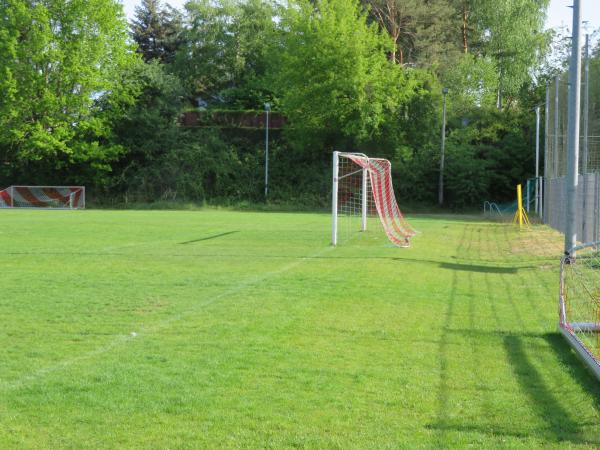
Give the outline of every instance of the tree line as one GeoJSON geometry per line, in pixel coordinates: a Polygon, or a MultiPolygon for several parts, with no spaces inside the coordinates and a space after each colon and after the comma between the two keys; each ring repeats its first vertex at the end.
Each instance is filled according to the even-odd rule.
{"type": "Polygon", "coordinates": [[[263,201],[264,130],[221,126],[183,127],[180,118],[184,111],[258,111],[267,103],[286,118],[284,129],[272,131],[270,201],[310,207],[327,205],[330,188],[330,159],[332,150],[358,151],[392,160],[400,204],[435,204],[438,177],[442,87],[448,88],[446,205],[460,209],[484,201],[512,198],[514,185],[533,173],[533,107],[544,100],[543,84],[553,73],[546,60],[553,34],[543,30],[548,0],[292,0],[284,4],[270,0],[190,0],[182,11],[162,4],[159,0],[142,0],[129,24],[118,0],[8,0],[0,4],[0,184],[85,184],[98,202],[206,201],[217,202],[263,201]]]}

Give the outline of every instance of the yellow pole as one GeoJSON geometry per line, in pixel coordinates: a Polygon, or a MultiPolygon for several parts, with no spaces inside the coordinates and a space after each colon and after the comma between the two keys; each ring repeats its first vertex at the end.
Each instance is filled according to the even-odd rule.
{"type": "Polygon", "coordinates": [[[518,222],[520,230],[524,224],[528,226],[530,225],[528,216],[523,207],[522,194],[522,188],[521,184],[517,184],[517,209],[514,215],[513,220],[513,224],[516,224],[518,222]]]}

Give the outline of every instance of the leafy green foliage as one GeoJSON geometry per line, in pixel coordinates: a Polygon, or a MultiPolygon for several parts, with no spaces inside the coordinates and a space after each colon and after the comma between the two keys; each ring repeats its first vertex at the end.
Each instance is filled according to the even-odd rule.
{"type": "Polygon", "coordinates": [[[331,130],[356,143],[375,135],[383,122],[387,113],[398,105],[397,88],[402,76],[400,70],[386,59],[385,53],[391,49],[390,40],[379,32],[375,26],[367,24],[366,15],[361,11],[358,3],[352,0],[325,0],[314,4],[308,1],[301,1],[286,9],[282,21],[281,53],[275,55],[273,78],[282,109],[286,111],[294,127],[301,133],[309,131],[324,134],[331,130]]]}
{"type": "Polygon", "coordinates": [[[189,25],[184,33],[185,45],[178,54],[173,69],[182,79],[192,98],[200,97],[209,104],[227,103],[236,108],[243,106],[251,109],[262,106],[268,95],[268,90],[261,79],[265,73],[267,50],[274,27],[274,9],[272,5],[262,0],[256,0],[240,3],[230,0],[224,0],[215,2],[207,0],[193,0],[186,4],[189,25]]]}
{"type": "Polygon", "coordinates": [[[47,174],[55,170],[62,171],[72,164],[85,164],[94,166],[98,169],[107,169],[106,163],[114,158],[118,150],[105,145],[102,141],[107,126],[93,117],[94,98],[115,88],[119,71],[131,64],[134,59],[127,44],[126,27],[120,4],[113,0],[96,0],[84,1],[48,0],[33,2],[18,0],[9,0],[0,4],[1,37],[0,54],[0,70],[3,80],[0,108],[0,162],[11,166],[10,173],[20,173],[23,178],[31,173],[31,166],[41,165],[47,174]]]}
{"type": "Polygon", "coordinates": [[[542,100],[543,90],[528,79],[548,44],[539,26],[548,1],[392,0],[348,0],[296,1],[282,6],[269,0],[191,0],[184,13],[162,5],[159,0],[143,0],[130,27],[144,66],[129,45],[122,13],[117,1],[11,0],[1,3],[0,60],[0,183],[85,183],[98,196],[144,201],[166,199],[228,202],[263,199],[264,129],[233,129],[232,124],[206,120],[193,130],[180,126],[180,112],[200,104],[210,119],[217,112],[263,110],[265,101],[288,122],[283,132],[271,130],[271,203],[295,199],[298,203],[320,207],[328,202],[331,150],[359,151],[392,159],[399,199],[433,204],[437,192],[442,86],[448,87],[448,175],[446,185],[448,206],[462,209],[486,199],[500,200],[512,196],[513,184],[530,174],[531,108],[542,100]],[[506,114],[496,115],[492,110],[499,101],[508,106],[506,114]]]}
{"type": "Polygon", "coordinates": [[[166,73],[164,66],[156,60],[148,64],[140,63],[124,74],[121,85],[128,94],[105,98],[101,109],[111,122],[114,143],[124,150],[122,156],[113,166],[113,175],[104,188],[114,196],[128,201],[186,200],[191,199],[201,201],[208,195],[214,195],[225,174],[234,170],[226,156],[232,151],[215,133],[208,131],[199,134],[181,129],[178,122],[185,96],[185,92],[177,76],[166,73]]]}
{"type": "Polygon", "coordinates": [[[499,100],[501,102],[503,96],[510,98],[515,97],[521,87],[530,78],[532,68],[539,66],[545,54],[550,35],[544,31],[545,12],[550,0],[475,0],[473,5],[470,23],[472,24],[473,53],[482,57],[492,59],[497,68],[499,100]]]}

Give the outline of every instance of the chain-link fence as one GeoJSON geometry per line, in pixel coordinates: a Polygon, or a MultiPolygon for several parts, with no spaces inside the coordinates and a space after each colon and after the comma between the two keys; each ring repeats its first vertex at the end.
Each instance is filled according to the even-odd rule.
{"type": "MultiPolygon", "coordinates": [[[[580,138],[579,163],[579,178],[577,196],[576,230],[578,242],[590,242],[600,240],[600,55],[590,59],[584,55],[581,92],[580,138]]],[[[568,101],[569,90],[568,73],[563,73],[556,77],[547,85],[545,115],[545,143],[543,205],[542,212],[544,222],[565,233],[566,225],[566,196],[568,101]]]]}
{"type": "Polygon", "coordinates": [[[575,217],[567,216],[567,206],[573,198],[568,198],[567,169],[567,129],[569,125],[568,108],[569,90],[573,88],[567,81],[568,73],[560,74],[547,86],[545,112],[545,158],[542,211],[542,216],[545,223],[566,234],[568,223],[575,224],[576,239],[583,245],[571,247],[561,260],[560,277],[560,331],[600,380],[600,271],[600,247],[597,243],[600,239],[600,52],[593,58],[584,55],[581,92],[580,131],[578,173],[575,203],[575,217]]]}

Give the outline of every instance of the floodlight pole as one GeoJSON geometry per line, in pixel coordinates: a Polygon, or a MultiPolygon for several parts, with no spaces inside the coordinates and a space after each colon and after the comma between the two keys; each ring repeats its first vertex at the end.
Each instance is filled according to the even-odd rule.
{"type": "Polygon", "coordinates": [[[567,196],[565,242],[565,255],[570,259],[575,257],[575,248],[577,240],[576,221],[576,214],[578,179],[579,139],[581,69],[580,27],[581,23],[581,17],[580,0],[574,0],[573,7],[573,29],[571,59],[569,73],[568,124],[567,167],[567,196]]]}
{"type": "Polygon", "coordinates": [[[266,200],[268,193],[268,180],[269,158],[269,121],[270,103],[264,103],[265,111],[265,116],[266,114],[265,121],[265,182],[264,195],[266,200]]]}
{"type": "MultiPolygon", "coordinates": [[[[544,154],[544,171],[543,180],[547,181],[549,174],[549,126],[550,96],[550,88],[549,83],[546,84],[545,103],[545,131],[544,154]]],[[[544,185],[540,179],[540,210],[539,215],[545,223],[544,210],[544,185]]]]}
{"type": "Polygon", "coordinates": [[[539,212],[539,171],[540,149],[540,106],[535,107],[536,117],[536,144],[535,167],[535,213],[538,214],[539,212]]]}
{"type": "Polygon", "coordinates": [[[444,175],[445,151],[445,139],[446,117],[446,96],[449,88],[445,87],[442,89],[443,99],[442,124],[441,139],[441,151],[440,166],[439,183],[438,202],[441,207],[443,205],[444,195],[444,183],[443,179],[444,175]]]}

